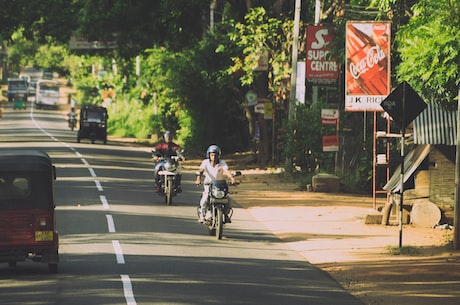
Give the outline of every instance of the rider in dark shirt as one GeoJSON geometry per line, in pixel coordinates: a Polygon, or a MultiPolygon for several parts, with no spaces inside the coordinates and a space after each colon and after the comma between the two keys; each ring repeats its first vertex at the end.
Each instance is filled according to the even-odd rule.
{"type": "MultiPolygon", "coordinates": [[[[173,142],[173,136],[170,131],[166,131],[163,136],[164,140],[156,144],[154,150],[154,180],[158,191],[160,188],[160,177],[158,176],[158,172],[163,162],[159,162],[159,158],[163,157],[164,158],[169,158],[172,156],[177,156],[180,152],[181,147],[177,144],[173,142]]],[[[177,174],[175,182],[176,192],[181,192],[181,186],[180,188],[181,178],[181,174],[177,174]]]]}

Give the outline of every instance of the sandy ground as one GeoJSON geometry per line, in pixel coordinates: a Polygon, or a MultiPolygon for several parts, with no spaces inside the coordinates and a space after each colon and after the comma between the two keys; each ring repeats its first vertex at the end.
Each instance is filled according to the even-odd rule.
{"type": "Polygon", "coordinates": [[[348,291],[359,298],[365,304],[391,305],[400,304],[411,305],[460,304],[460,252],[452,250],[452,230],[429,228],[419,228],[405,224],[402,229],[401,248],[399,247],[400,237],[400,226],[365,225],[366,215],[376,213],[371,197],[352,195],[319,193],[300,191],[298,185],[290,183],[280,183],[277,175],[244,170],[240,185],[232,188],[234,198],[239,205],[247,209],[258,220],[290,247],[304,256],[306,260],[327,272],[348,291]]]}

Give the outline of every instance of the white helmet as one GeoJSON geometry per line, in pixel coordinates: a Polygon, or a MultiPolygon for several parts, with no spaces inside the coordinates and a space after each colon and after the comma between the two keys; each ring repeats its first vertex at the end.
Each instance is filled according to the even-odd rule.
{"type": "Polygon", "coordinates": [[[215,153],[217,154],[217,158],[220,159],[221,153],[221,149],[216,145],[212,145],[208,147],[206,154],[206,158],[210,159],[209,158],[209,154],[211,153],[215,153]]]}

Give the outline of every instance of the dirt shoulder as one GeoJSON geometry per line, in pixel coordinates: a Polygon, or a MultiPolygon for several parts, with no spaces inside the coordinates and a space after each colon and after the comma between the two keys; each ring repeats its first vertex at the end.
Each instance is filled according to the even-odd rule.
{"type": "Polygon", "coordinates": [[[365,225],[366,215],[374,213],[372,198],[358,195],[319,193],[300,191],[298,185],[291,183],[281,183],[278,175],[266,171],[254,170],[244,170],[240,185],[232,188],[234,198],[238,204],[246,209],[258,220],[290,247],[301,254],[310,262],[328,273],[348,291],[362,300],[364,304],[392,305],[397,304],[413,305],[458,304],[460,297],[460,252],[451,251],[452,230],[421,228],[405,225],[402,230],[402,254],[399,247],[399,226],[365,225]]]}

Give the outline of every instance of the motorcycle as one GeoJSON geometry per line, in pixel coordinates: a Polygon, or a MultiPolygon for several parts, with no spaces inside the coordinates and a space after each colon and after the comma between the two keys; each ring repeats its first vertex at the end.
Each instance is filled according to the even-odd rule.
{"type": "Polygon", "coordinates": [[[163,157],[165,156],[158,157],[156,154],[156,150],[152,148],[152,158],[157,157],[157,162],[154,169],[157,173],[159,179],[158,188],[158,194],[165,196],[165,203],[168,205],[172,205],[172,197],[176,195],[181,192],[180,179],[181,174],[181,170],[180,161],[184,160],[183,155],[182,157],[183,150],[177,152],[177,154],[169,157],[163,157]]]}
{"type": "MultiPolygon", "coordinates": [[[[209,186],[208,198],[206,204],[206,212],[204,216],[204,224],[207,226],[210,236],[215,236],[218,240],[222,239],[223,233],[223,224],[231,222],[231,217],[233,214],[233,210],[230,206],[229,185],[226,180],[216,180],[211,182],[209,186]]],[[[241,172],[237,171],[232,174],[233,177],[240,176],[241,172]]],[[[200,215],[200,208],[198,205],[197,212],[199,218],[200,215]]]]}
{"type": "Polygon", "coordinates": [[[73,112],[69,113],[68,118],[69,116],[68,120],[68,124],[69,128],[73,131],[75,129],[76,125],[76,113],[71,113],[73,112]]]}

